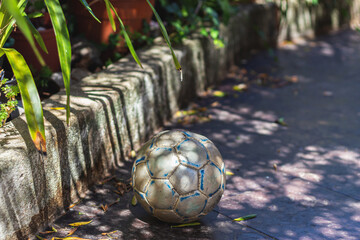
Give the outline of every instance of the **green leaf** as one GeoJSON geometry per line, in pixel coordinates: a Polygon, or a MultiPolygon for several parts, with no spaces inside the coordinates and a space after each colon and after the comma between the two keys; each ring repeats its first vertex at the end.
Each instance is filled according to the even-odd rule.
{"type": "Polygon", "coordinates": [[[127,33],[124,25],[121,19],[118,15],[115,9],[111,3],[109,3],[109,4],[111,8],[114,12],[116,16],[117,17],[120,24],[123,35],[126,43],[130,52],[134,59],[141,68],[143,68],[143,67],[140,60],[135,51],[131,41],[127,33]]]}
{"type": "MultiPolygon", "coordinates": [[[[111,25],[114,32],[116,31],[116,26],[113,16],[111,12],[111,6],[110,8],[111,2],[110,4],[109,0],[104,0],[105,4],[106,4],[106,8],[109,20],[111,25]]],[[[115,10],[114,12],[116,12],[115,10]]]]}
{"type": "Polygon", "coordinates": [[[102,22],[94,15],[94,14],[92,10],[88,4],[86,0],[80,0],[80,1],[85,7],[94,18],[94,19],[100,23],[102,22]]]}
{"type": "Polygon", "coordinates": [[[226,93],[222,91],[216,90],[218,91],[214,91],[213,94],[213,96],[220,97],[225,97],[226,95],[226,93]]]}
{"type": "Polygon", "coordinates": [[[29,68],[24,59],[22,55],[14,49],[10,49],[2,48],[1,51],[5,53],[8,59],[18,83],[24,107],[26,119],[31,137],[36,147],[39,151],[46,152],[46,147],[45,134],[43,114],[41,103],[37,89],[33,78],[29,68]]]}
{"type": "Polygon", "coordinates": [[[55,33],[60,62],[63,78],[64,83],[67,97],[66,108],[66,119],[67,125],[69,125],[70,111],[70,85],[71,63],[71,48],[70,39],[67,27],[65,18],[60,4],[58,0],[44,0],[47,7],[52,23],[55,33]]]}
{"type": "Polygon", "coordinates": [[[232,221],[243,221],[251,219],[256,218],[257,215],[256,214],[253,214],[249,215],[237,218],[232,221]]]}
{"type": "Polygon", "coordinates": [[[234,174],[234,173],[230,171],[226,171],[225,174],[228,176],[233,176],[234,174]]]}
{"type": "Polygon", "coordinates": [[[33,25],[28,17],[25,17],[25,18],[28,23],[29,28],[32,34],[39,45],[42,49],[42,50],[48,54],[48,51],[44,42],[39,32],[38,31],[33,25]]]}
{"type": "Polygon", "coordinates": [[[172,225],[171,228],[179,228],[191,226],[196,226],[200,225],[200,222],[195,222],[191,223],[187,223],[178,225],[172,225]]]}
{"type": "Polygon", "coordinates": [[[275,123],[276,123],[282,126],[287,126],[287,124],[284,119],[285,118],[282,117],[278,118],[276,121],[275,119],[275,123]]]}
{"type": "Polygon", "coordinates": [[[44,14],[40,12],[33,12],[35,13],[31,13],[27,15],[29,17],[27,18],[33,19],[34,18],[38,18],[44,16],[44,14]]]}
{"type": "Polygon", "coordinates": [[[136,206],[137,204],[137,200],[135,196],[134,195],[131,202],[132,206],[136,206]]]}
{"type": "MultiPolygon", "coordinates": [[[[146,0],[149,5],[151,8],[156,18],[158,23],[159,23],[160,29],[163,35],[165,40],[169,47],[170,48],[174,63],[175,66],[177,70],[181,72],[181,66],[175,54],[171,45],[171,43],[168,34],[162,21],[160,17],[157,12],[149,1],[150,0],[146,0]]],[[[181,78],[182,80],[182,76],[181,74],[181,78]]]]}
{"type": "Polygon", "coordinates": [[[23,15],[24,7],[24,5],[21,5],[24,1],[19,2],[19,6],[17,1],[15,0],[8,0],[1,3],[4,4],[4,5],[6,9],[13,17],[16,21],[17,26],[18,26],[28,41],[33,50],[41,65],[45,65],[44,61],[37,48],[34,40],[28,23],[26,19],[23,15]]]}

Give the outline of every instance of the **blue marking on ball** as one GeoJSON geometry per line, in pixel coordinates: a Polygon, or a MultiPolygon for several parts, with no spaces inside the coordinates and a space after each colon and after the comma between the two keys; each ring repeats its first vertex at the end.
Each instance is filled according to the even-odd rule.
{"type": "Polygon", "coordinates": [[[191,195],[185,196],[180,198],[180,201],[182,201],[192,197],[199,196],[200,194],[201,193],[197,192],[191,195]]]}

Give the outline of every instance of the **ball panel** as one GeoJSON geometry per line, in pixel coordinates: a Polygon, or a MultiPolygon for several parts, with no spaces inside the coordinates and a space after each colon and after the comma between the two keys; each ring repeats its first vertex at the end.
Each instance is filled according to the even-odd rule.
{"type": "Polygon", "coordinates": [[[222,184],[221,188],[224,190],[225,190],[226,180],[226,174],[225,165],[223,164],[222,172],[222,176],[223,180],[222,178],[222,184]]]}
{"type": "Polygon", "coordinates": [[[175,152],[172,148],[157,148],[152,151],[151,151],[147,160],[147,163],[150,175],[154,178],[166,178],[174,171],[176,167],[180,164],[177,156],[175,152]]]}
{"type": "Polygon", "coordinates": [[[220,169],[212,162],[203,167],[199,172],[200,174],[200,190],[210,197],[217,191],[221,188],[221,185],[223,181],[223,177],[220,169]]]}
{"type": "Polygon", "coordinates": [[[151,178],[150,177],[147,168],[146,163],[142,163],[137,166],[136,165],[135,175],[133,175],[133,187],[137,190],[141,192],[145,192],[147,186],[151,178]]]}
{"type": "Polygon", "coordinates": [[[207,141],[204,145],[208,151],[210,156],[210,160],[216,164],[220,169],[222,168],[224,164],[222,158],[222,157],[219,151],[214,144],[210,141],[208,143],[207,141]]]}
{"type": "Polygon", "coordinates": [[[145,196],[148,201],[150,205],[156,209],[172,209],[178,197],[178,193],[172,188],[171,183],[167,180],[155,179],[157,180],[151,180],[150,184],[146,192],[145,196]]]}
{"type": "Polygon", "coordinates": [[[204,165],[209,161],[209,156],[205,147],[197,141],[192,139],[186,139],[177,146],[177,150],[180,155],[179,156],[181,163],[197,168],[201,168],[204,165]]]}
{"type": "Polygon", "coordinates": [[[173,147],[184,140],[185,140],[185,135],[180,131],[174,130],[172,131],[166,131],[162,133],[157,138],[155,143],[157,147],[173,147]]]}
{"type": "Polygon", "coordinates": [[[195,192],[189,195],[184,196],[180,196],[179,200],[176,207],[176,212],[181,216],[189,218],[199,215],[204,208],[206,203],[207,197],[200,192],[199,191],[195,191],[195,192]]]}
{"type": "Polygon", "coordinates": [[[205,207],[203,211],[204,214],[207,214],[213,210],[213,209],[220,200],[222,196],[223,192],[223,191],[221,188],[220,190],[216,192],[213,196],[207,199],[207,202],[205,207]]]}
{"type": "Polygon", "coordinates": [[[203,143],[211,140],[209,140],[209,139],[202,135],[196,133],[184,131],[183,133],[188,137],[190,138],[194,138],[200,142],[204,142],[203,143]]]}
{"type": "Polygon", "coordinates": [[[140,192],[136,190],[134,190],[134,194],[138,202],[148,213],[153,214],[153,209],[150,205],[145,196],[145,194],[140,192]]]}
{"type": "MultiPolygon", "coordinates": [[[[152,148],[153,146],[153,139],[148,141],[139,149],[139,150],[137,154],[137,156],[135,162],[140,159],[144,157],[146,158],[146,157],[152,148]]],[[[140,160],[141,161],[144,159],[140,160]]]]}
{"type": "Polygon", "coordinates": [[[183,222],[184,219],[177,214],[174,210],[161,210],[155,209],[154,212],[154,216],[160,220],[168,222],[176,223],[180,223],[183,222]]]}
{"type": "Polygon", "coordinates": [[[180,165],[171,176],[169,180],[179,194],[186,194],[190,192],[194,191],[198,189],[198,174],[196,170],[182,165],[180,165]]]}

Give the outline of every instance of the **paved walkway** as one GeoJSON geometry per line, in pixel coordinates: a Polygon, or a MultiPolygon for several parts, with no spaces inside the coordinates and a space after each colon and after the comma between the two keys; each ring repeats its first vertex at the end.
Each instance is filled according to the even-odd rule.
{"type": "MultiPolygon", "coordinates": [[[[288,43],[277,50],[278,61],[267,53],[255,54],[249,62],[232,69],[232,74],[219,89],[228,95],[221,98],[210,96],[202,98],[198,103],[200,107],[207,107],[207,114],[211,114],[211,121],[194,123],[188,126],[177,124],[172,125],[167,128],[182,128],[202,134],[212,139],[222,153],[227,169],[233,172],[234,176],[227,176],[226,190],[217,208],[201,220],[201,225],[187,228],[171,229],[169,224],[157,221],[146,215],[140,206],[131,206],[132,193],[128,193],[121,197],[114,192],[117,179],[111,180],[104,184],[96,186],[80,203],[70,209],[68,213],[56,221],[54,225],[59,231],[56,235],[48,234],[39,234],[49,239],[53,236],[63,236],[71,229],[67,224],[74,222],[93,220],[90,224],[79,227],[73,236],[91,239],[136,239],[332,239],[360,239],[360,55],[360,34],[348,30],[335,35],[322,38],[315,41],[301,41],[297,44],[288,43]],[[240,93],[232,90],[233,86],[240,83],[247,77],[252,84],[246,92],[240,93]],[[257,218],[242,222],[234,222],[230,219],[257,213],[257,218]],[[100,206],[110,206],[105,213],[100,206]]],[[[116,178],[129,178],[130,162],[117,172],[116,178]]]]}

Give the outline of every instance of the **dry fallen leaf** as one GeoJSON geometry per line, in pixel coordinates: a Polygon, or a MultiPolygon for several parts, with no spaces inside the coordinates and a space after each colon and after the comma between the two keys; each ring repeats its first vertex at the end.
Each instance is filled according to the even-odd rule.
{"type": "Polygon", "coordinates": [[[108,205],[108,207],[110,207],[119,202],[120,202],[120,198],[117,198],[116,200],[108,205]]]}
{"type": "Polygon", "coordinates": [[[67,208],[70,209],[74,207],[82,201],[80,200],[72,204],[67,208]]]}
{"type": "Polygon", "coordinates": [[[39,233],[44,235],[47,234],[53,233],[56,232],[52,230],[50,231],[39,232],[39,233]]]}
{"type": "Polygon", "coordinates": [[[117,188],[118,194],[122,196],[123,194],[131,191],[132,189],[132,187],[130,183],[118,182],[117,184],[117,188]]]}
{"type": "Polygon", "coordinates": [[[118,232],[118,230],[117,230],[110,232],[106,233],[102,233],[100,234],[104,236],[107,235],[112,234],[118,232]]]}
{"type": "Polygon", "coordinates": [[[73,237],[69,236],[71,237],[66,237],[62,238],[56,237],[54,239],[71,240],[90,240],[92,239],[88,239],[77,237],[73,237]]]}
{"type": "Polygon", "coordinates": [[[178,228],[192,226],[196,226],[200,225],[200,222],[195,222],[191,223],[187,223],[178,225],[172,225],[171,228],[178,228]]]}
{"type": "Polygon", "coordinates": [[[67,235],[68,236],[70,236],[75,233],[75,232],[78,228],[79,227],[74,227],[76,228],[71,229],[67,235]]]}
{"type": "Polygon", "coordinates": [[[275,162],[273,165],[274,170],[277,171],[277,164],[275,162]]]}
{"type": "Polygon", "coordinates": [[[77,222],[69,224],[67,224],[74,227],[86,225],[91,223],[92,221],[93,220],[86,222],[77,222]]]}
{"type": "Polygon", "coordinates": [[[217,101],[216,101],[212,103],[211,106],[212,107],[216,107],[220,105],[221,104],[217,101]]]}
{"type": "Polygon", "coordinates": [[[130,158],[135,158],[136,156],[136,152],[133,150],[131,150],[130,154],[130,158]]]}
{"type": "Polygon", "coordinates": [[[110,181],[115,178],[115,176],[111,176],[109,177],[104,179],[100,184],[104,184],[110,181]]]}
{"type": "Polygon", "coordinates": [[[108,209],[108,205],[106,203],[105,205],[101,204],[101,206],[100,206],[105,213],[108,209]]]}
{"type": "Polygon", "coordinates": [[[201,112],[206,112],[207,110],[207,108],[206,107],[205,107],[198,108],[198,111],[201,112]]]}

